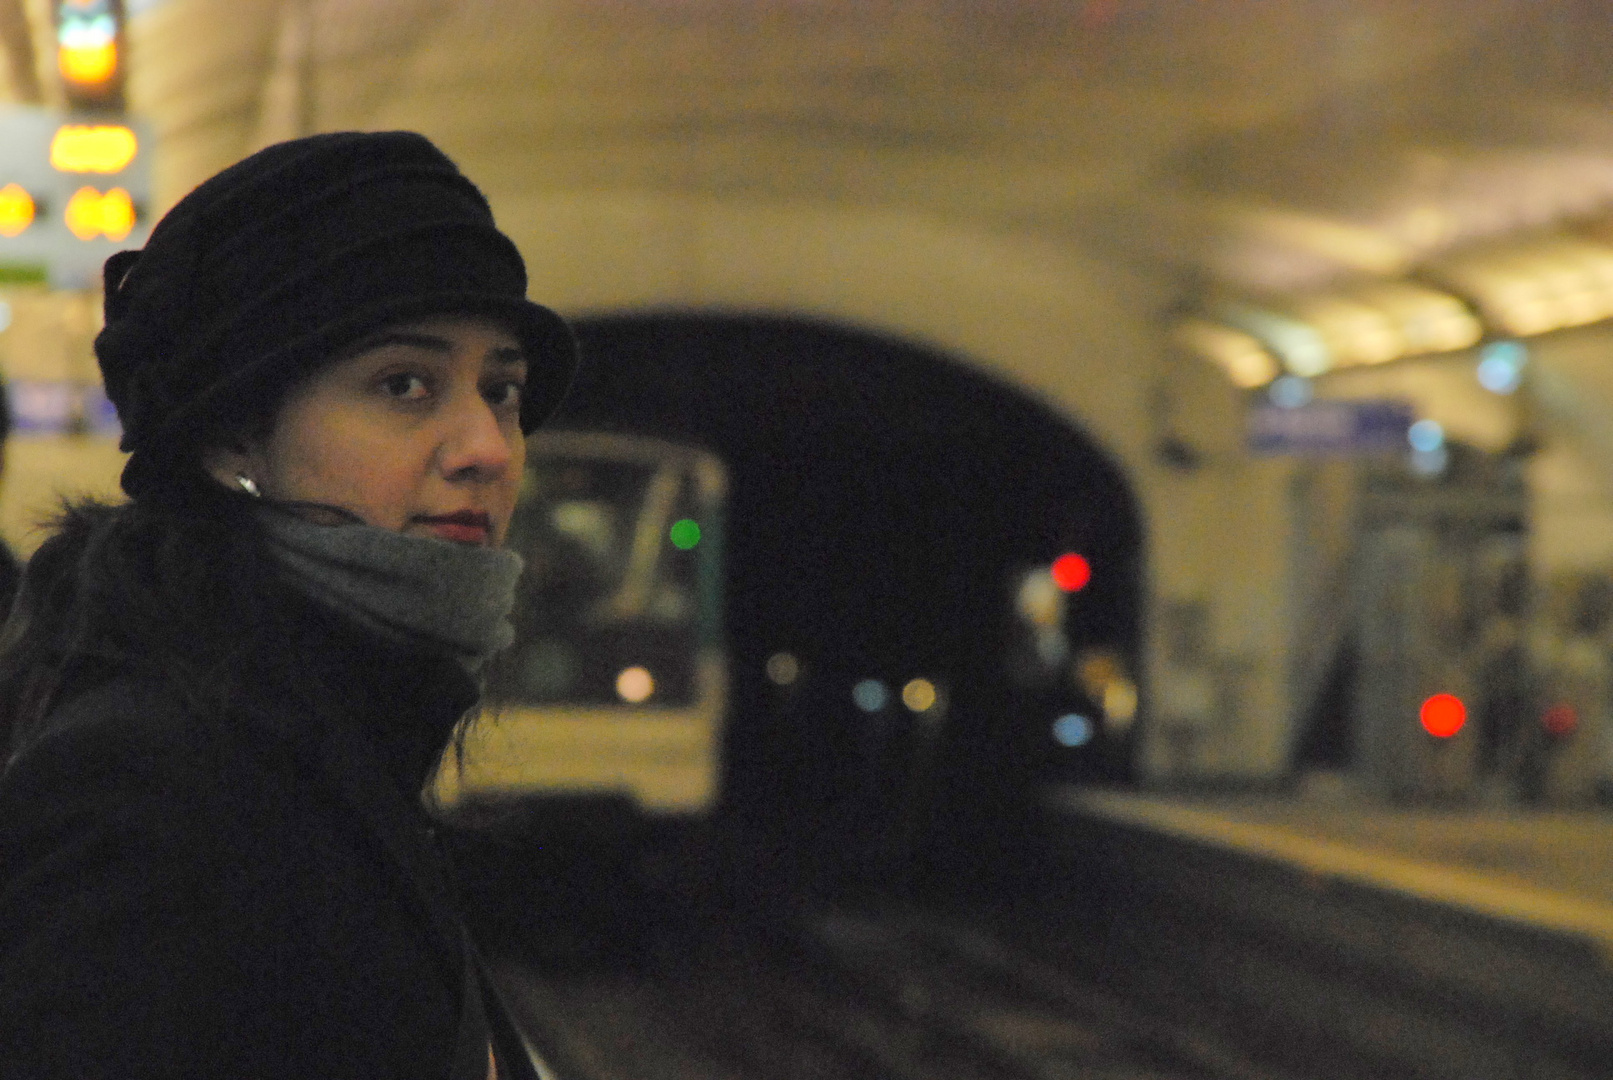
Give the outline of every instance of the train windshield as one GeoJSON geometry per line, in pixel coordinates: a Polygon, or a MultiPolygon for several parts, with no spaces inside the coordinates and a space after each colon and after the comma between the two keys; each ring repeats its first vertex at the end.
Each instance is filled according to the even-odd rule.
{"type": "Polygon", "coordinates": [[[697,469],[687,455],[612,454],[540,447],[529,454],[522,495],[511,525],[510,544],[526,561],[515,612],[516,643],[497,663],[490,683],[493,697],[515,704],[691,705],[697,697],[697,659],[711,613],[701,565],[713,543],[710,508],[697,469]]]}

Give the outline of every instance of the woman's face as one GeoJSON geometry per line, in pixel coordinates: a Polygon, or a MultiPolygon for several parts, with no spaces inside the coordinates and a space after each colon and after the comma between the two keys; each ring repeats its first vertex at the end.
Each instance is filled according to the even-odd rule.
{"type": "Polygon", "coordinates": [[[482,318],[450,316],[396,324],[366,338],[342,358],[293,388],[283,404],[267,439],[242,451],[219,452],[209,459],[209,472],[231,487],[239,474],[250,479],[266,498],[338,506],[374,526],[468,544],[499,545],[504,541],[518,494],[526,448],[518,417],[528,364],[516,339],[496,323],[482,318]]]}

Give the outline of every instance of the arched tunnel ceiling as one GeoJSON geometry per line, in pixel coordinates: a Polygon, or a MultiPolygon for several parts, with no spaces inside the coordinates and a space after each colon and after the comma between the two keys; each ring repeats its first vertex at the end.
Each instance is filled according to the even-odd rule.
{"type": "MultiPolygon", "coordinates": [[[[1430,96],[1427,85],[1501,43],[1561,38],[1560,16],[1595,6],[1566,0],[1294,0],[1021,0],[1009,5],[968,0],[144,0],[131,24],[131,106],[154,119],[164,139],[159,181],[164,201],[258,144],[309,129],[405,125],[438,137],[493,193],[577,187],[742,192],[762,197],[888,204],[1054,231],[1085,228],[1102,206],[1150,201],[1150,192],[1282,188],[1282,156],[1314,160],[1314,145],[1284,141],[1296,128],[1343,132],[1450,113],[1447,99],[1472,96],[1472,83],[1430,96]]],[[[40,46],[45,0],[0,0],[0,13],[28,10],[40,46]]],[[[1514,93],[1520,73],[1509,70],[1486,85],[1493,94],[1514,93]]],[[[13,95],[29,87],[14,71],[5,84],[13,95]]]]}
{"type": "MultiPolygon", "coordinates": [[[[1603,115],[1612,31],[1597,0],[1220,0],[1020,0],[1012,5],[957,0],[137,0],[130,27],[130,105],[159,130],[158,210],[208,174],[263,144],[313,129],[413,127],[441,141],[500,206],[552,193],[609,191],[895,210],[1083,245],[1156,271],[1247,287],[1316,286],[1349,274],[1391,274],[1451,244],[1553,222],[1613,202],[1613,136],[1603,115]]],[[[48,0],[0,0],[9,93],[50,99],[48,0]],[[17,65],[31,43],[38,72],[31,82],[17,65]]]]}

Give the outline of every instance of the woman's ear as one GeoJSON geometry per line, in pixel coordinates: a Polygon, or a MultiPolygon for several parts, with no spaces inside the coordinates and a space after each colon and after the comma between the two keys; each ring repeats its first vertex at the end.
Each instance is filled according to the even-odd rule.
{"type": "Polygon", "coordinates": [[[201,459],[204,470],[219,483],[231,489],[243,489],[254,495],[259,493],[263,472],[262,455],[239,441],[229,445],[219,446],[204,452],[201,459]]]}

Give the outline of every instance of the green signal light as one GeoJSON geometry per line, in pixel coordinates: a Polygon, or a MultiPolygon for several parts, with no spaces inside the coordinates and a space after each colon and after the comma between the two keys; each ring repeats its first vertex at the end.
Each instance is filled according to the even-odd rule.
{"type": "Polygon", "coordinates": [[[670,539],[674,546],[682,550],[690,550],[698,544],[701,538],[701,529],[697,522],[691,519],[681,519],[670,528],[670,539]]]}

